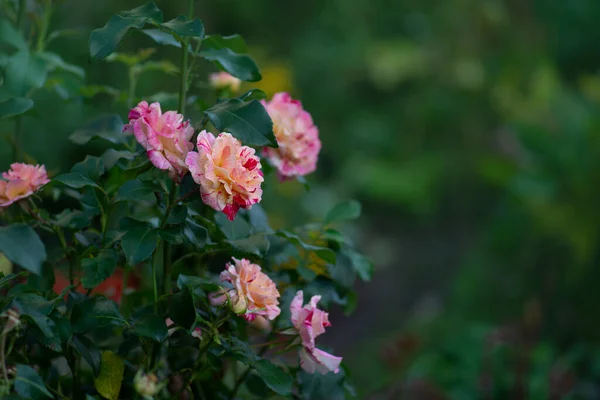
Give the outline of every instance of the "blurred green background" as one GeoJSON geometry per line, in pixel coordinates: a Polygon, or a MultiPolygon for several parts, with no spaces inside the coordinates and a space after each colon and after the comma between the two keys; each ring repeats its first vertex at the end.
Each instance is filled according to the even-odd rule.
{"type": "MultiPolygon", "coordinates": [[[[553,0],[307,0],[300,2],[200,0],[196,9],[208,32],[243,35],[265,78],[257,85],[269,94],[285,90],[301,100],[319,127],[323,145],[318,172],[308,179],[312,187],[308,193],[299,183],[270,184],[264,205],[276,227],[320,217],[336,201],[353,197],[363,202],[363,216],[358,225],[347,228],[361,249],[372,257],[376,266],[374,281],[358,286],[359,305],[351,317],[333,309],[333,326],[322,339],[344,357],[361,399],[600,399],[600,326],[597,309],[600,304],[600,213],[598,206],[600,175],[600,47],[600,2],[596,0],[561,1],[553,0]]],[[[126,118],[127,100],[107,94],[90,95],[96,85],[127,88],[127,68],[119,63],[88,64],[87,39],[90,30],[102,26],[115,12],[142,4],[134,0],[59,1],[49,29],[76,29],[73,34],[53,40],[48,48],[85,69],[86,96],[72,91],[74,77],[56,73],[44,89],[35,92],[36,109],[24,118],[24,150],[36,160],[45,163],[51,172],[64,171],[87,155],[66,138],[90,118],[114,110],[126,118]]],[[[137,100],[162,91],[164,99],[178,90],[176,75],[169,75],[167,69],[141,74],[136,89],[137,100]]],[[[167,19],[185,12],[184,1],[157,0],[167,19]]],[[[121,51],[136,51],[153,43],[141,34],[131,34],[121,51]]],[[[151,59],[179,62],[176,49],[160,49],[151,59]]],[[[6,169],[11,159],[10,145],[0,144],[0,169],[6,169]]],[[[0,135],[11,135],[15,122],[0,123],[0,135]]],[[[191,92],[200,99],[209,92],[199,86],[191,92]]],[[[203,65],[198,80],[214,69],[203,65]]]]}

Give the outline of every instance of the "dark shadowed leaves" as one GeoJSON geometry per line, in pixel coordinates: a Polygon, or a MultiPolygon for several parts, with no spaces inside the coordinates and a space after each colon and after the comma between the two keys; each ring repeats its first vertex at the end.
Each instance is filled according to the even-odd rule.
{"type": "Polygon", "coordinates": [[[129,11],[124,11],[111,17],[107,24],[103,27],[92,31],[89,40],[89,50],[92,61],[98,61],[104,59],[112,53],[118,48],[124,37],[131,28],[140,29],[148,22],[153,22],[158,23],[162,22],[162,11],[158,8],[154,2],[150,2],[129,11]]]}
{"type": "Polygon", "coordinates": [[[16,367],[16,374],[14,386],[17,393],[24,399],[32,399],[34,400],[50,398],[54,398],[45,386],[41,378],[34,369],[26,365],[18,364],[16,367]]]}
{"type": "Polygon", "coordinates": [[[159,342],[164,340],[167,336],[168,331],[164,319],[157,315],[153,314],[148,314],[135,321],[133,325],[134,332],[138,335],[146,337],[159,342]]]}
{"type": "Polygon", "coordinates": [[[95,343],[86,337],[79,335],[75,335],[72,342],[74,346],[77,351],[93,370],[95,376],[99,375],[101,364],[101,355],[99,350],[95,343]]]}
{"type": "Polygon", "coordinates": [[[158,236],[156,229],[147,227],[137,226],[126,232],[121,241],[121,246],[127,258],[129,265],[135,265],[145,260],[150,257],[155,249],[158,236]]]}
{"type": "Polygon", "coordinates": [[[84,288],[89,289],[93,288],[100,284],[114,273],[118,259],[117,255],[113,250],[107,249],[101,251],[96,257],[83,259],[81,263],[83,270],[82,284],[84,288]]]}
{"type": "Polygon", "coordinates": [[[268,387],[278,394],[285,396],[291,393],[293,381],[291,376],[281,368],[273,364],[269,360],[264,360],[257,361],[254,365],[258,374],[264,381],[268,387]]]}

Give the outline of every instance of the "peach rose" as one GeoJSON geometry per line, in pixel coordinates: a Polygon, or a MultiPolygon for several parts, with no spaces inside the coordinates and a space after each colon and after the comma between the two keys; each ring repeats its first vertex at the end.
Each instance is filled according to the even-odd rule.
{"type": "Polygon", "coordinates": [[[212,88],[219,90],[228,89],[232,92],[237,92],[239,89],[241,84],[241,80],[233,76],[226,72],[217,72],[209,75],[209,83],[212,88]]]}
{"type": "Polygon", "coordinates": [[[193,143],[189,141],[193,135],[194,131],[189,122],[183,120],[183,116],[174,111],[168,111],[163,114],[159,102],[149,104],[143,100],[129,112],[129,124],[125,125],[124,132],[132,132],[137,140],[147,152],[147,156],[154,166],[160,169],[169,171],[170,178],[179,183],[188,170],[185,163],[185,159],[189,151],[193,149],[193,143]]]}
{"type": "Polygon", "coordinates": [[[47,176],[46,170],[44,165],[32,165],[21,163],[13,163],[8,171],[2,173],[2,177],[6,180],[0,180],[0,207],[6,207],[17,201],[27,197],[33,194],[50,181],[47,176]]]}
{"type": "Polygon", "coordinates": [[[288,93],[276,93],[270,102],[261,101],[273,121],[274,132],[279,148],[264,148],[263,153],[277,170],[281,180],[309,174],[315,171],[319,152],[321,148],[318,129],[313,123],[311,115],[303,109],[300,101],[293,100],[288,93]]]}
{"type": "Polygon", "coordinates": [[[265,273],[261,272],[261,267],[244,258],[240,260],[233,258],[235,264],[229,263],[226,266],[226,270],[221,273],[220,277],[221,281],[231,283],[235,289],[229,291],[230,302],[233,311],[238,314],[242,314],[248,321],[252,321],[258,316],[264,316],[270,320],[275,319],[280,313],[279,305],[278,299],[280,296],[275,284],[265,273]]]}
{"type": "Polygon", "coordinates": [[[262,193],[261,184],[264,180],[262,175],[260,159],[255,155],[255,150],[242,144],[229,133],[222,133],[215,137],[211,132],[203,131],[198,134],[197,143],[198,152],[189,152],[186,158],[186,163],[195,182],[200,185],[200,190],[202,201],[211,207],[226,214],[229,220],[234,220],[239,208],[249,209],[254,204],[261,200],[262,193]]]}
{"type": "Polygon", "coordinates": [[[317,304],[322,296],[313,296],[308,304],[303,306],[303,291],[298,291],[290,306],[291,316],[291,320],[295,328],[299,333],[302,343],[302,347],[299,352],[301,367],[308,373],[320,372],[321,374],[325,374],[330,371],[338,373],[342,358],[334,356],[315,347],[315,338],[325,332],[325,328],[332,325],[328,319],[328,313],[317,308],[317,304]]]}

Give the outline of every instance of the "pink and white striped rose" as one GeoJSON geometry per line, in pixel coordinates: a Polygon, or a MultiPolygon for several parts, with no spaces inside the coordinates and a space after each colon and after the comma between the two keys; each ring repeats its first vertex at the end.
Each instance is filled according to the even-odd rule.
{"type": "Polygon", "coordinates": [[[156,102],[149,105],[144,100],[129,112],[129,123],[124,127],[124,132],[131,132],[146,151],[148,157],[154,166],[163,170],[168,170],[170,178],[179,183],[182,178],[188,171],[185,161],[188,152],[193,149],[193,144],[190,140],[195,131],[188,121],[183,121],[184,116],[174,111],[169,111],[162,113],[160,104],[156,102]]]}
{"type": "Polygon", "coordinates": [[[318,129],[314,124],[311,115],[304,110],[300,101],[292,99],[288,93],[276,93],[270,102],[261,101],[273,121],[274,132],[279,148],[264,148],[263,153],[277,170],[281,180],[306,175],[315,171],[318,157],[321,147],[318,129]]]}
{"type": "Polygon", "coordinates": [[[317,308],[317,304],[320,300],[321,296],[313,296],[308,304],[303,306],[304,297],[302,291],[298,291],[290,306],[292,324],[299,334],[302,342],[302,347],[299,352],[300,362],[301,367],[308,373],[313,373],[317,371],[323,375],[331,371],[338,373],[342,358],[334,356],[315,347],[315,338],[325,332],[325,328],[331,326],[327,313],[317,308]]]}
{"type": "Polygon", "coordinates": [[[239,140],[235,138],[229,133],[222,133],[215,137],[211,132],[201,131],[197,139],[197,152],[189,152],[186,158],[186,163],[195,182],[200,185],[201,197],[204,203],[216,210],[225,213],[229,220],[233,220],[240,208],[249,209],[254,204],[260,202],[262,195],[261,185],[264,179],[261,169],[260,159],[255,154],[255,150],[247,146],[243,146],[239,140]]]}
{"type": "Polygon", "coordinates": [[[270,320],[275,319],[280,313],[280,308],[278,307],[280,294],[275,284],[266,274],[262,272],[260,266],[252,263],[246,259],[239,260],[233,257],[233,263],[228,263],[225,270],[221,273],[220,277],[221,281],[231,283],[233,287],[228,293],[229,300],[233,311],[237,314],[243,315],[248,321],[252,321],[258,316],[263,316],[270,320]]]}

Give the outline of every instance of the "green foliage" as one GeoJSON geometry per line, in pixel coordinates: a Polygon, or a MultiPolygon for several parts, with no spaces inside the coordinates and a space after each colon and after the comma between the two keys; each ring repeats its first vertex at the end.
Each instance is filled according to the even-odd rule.
{"type": "Polygon", "coordinates": [[[24,113],[33,107],[34,103],[31,99],[16,97],[18,98],[13,98],[0,102],[0,119],[13,117],[24,113]]]}
{"type": "MultiPolygon", "coordinates": [[[[185,169],[181,177],[155,167],[157,153],[125,124],[122,117],[140,101],[158,101],[169,121],[161,126],[136,124],[136,129],[177,130],[179,122],[171,123],[174,105],[196,131],[229,132],[245,146],[254,146],[257,156],[263,146],[278,147],[272,120],[260,101],[269,97],[262,89],[248,88],[240,97],[196,81],[210,63],[242,80],[254,83],[262,78],[242,36],[205,35],[203,22],[194,16],[192,1],[187,14],[163,23],[163,11],[153,2],[117,14],[89,36],[90,60],[107,62],[103,68],[126,73],[125,81],[115,84],[83,84],[95,75],[93,66],[78,67],[63,44],[74,32],[50,29],[56,5],[51,1],[39,3],[3,2],[0,21],[0,118],[14,152],[6,158],[30,164],[44,164],[47,157],[66,154],[51,147],[57,130],[74,150],[61,168],[47,167],[50,182],[41,186],[25,173],[19,180],[4,174],[0,186],[0,287],[2,294],[0,368],[5,372],[0,389],[1,398],[187,398],[311,398],[314,388],[303,388],[297,351],[302,347],[300,333],[290,329],[289,295],[298,290],[322,295],[321,310],[339,303],[348,313],[356,306],[355,279],[370,280],[373,265],[352,246],[349,239],[328,225],[359,217],[360,205],[354,201],[340,204],[329,213],[324,222],[277,230],[270,225],[271,210],[258,204],[244,205],[238,197],[231,197],[240,208],[235,218],[203,203],[202,189],[185,169]],[[48,148],[34,156],[28,152],[32,126],[47,122],[48,148]],[[140,31],[158,47],[130,53],[122,43],[130,31],[140,31]],[[148,82],[156,81],[155,74],[179,80],[179,91],[148,93],[148,82]],[[228,282],[223,271],[233,271],[235,262],[252,263],[261,267],[235,273],[248,282],[228,282]],[[47,102],[54,102],[65,108],[57,116],[47,102]],[[30,191],[10,204],[14,190],[30,191]],[[170,60],[170,51],[180,52],[181,63],[170,60]],[[270,281],[278,290],[262,286],[270,281]],[[260,324],[270,324],[268,334],[260,324]],[[282,312],[275,313],[274,300],[282,312]]],[[[173,154],[193,151],[194,136],[186,143],[147,131],[152,141],[158,141],[168,162],[183,165],[173,154]]],[[[263,159],[264,190],[275,192],[268,183],[274,173],[263,159]]],[[[233,182],[227,191],[243,191],[243,182],[233,182]]],[[[225,177],[218,164],[214,168],[223,179],[240,179],[237,175],[225,177]]],[[[225,163],[237,158],[223,149],[225,163]]],[[[345,386],[345,376],[338,376],[336,385],[345,386]]],[[[257,168],[251,162],[242,168],[257,168]]]]}
{"type": "Polygon", "coordinates": [[[53,396],[47,389],[38,373],[32,368],[26,365],[18,364],[16,368],[15,391],[23,398],[36,400],[38,399],[53,398],[53,396]]]}
{"type": "Polygon", "coordinates": [[[158,23],[162,22],[162,11],[158,8],[154,2],[149,2],[144,5],[128,11],[124,11],[117,15],[114,15],[104,27],[94,30],[90,35],[89,48],[90,56],[93,61],[98,61],[104,59],[116,50],[129,30],[133,28],[138,29],[143,28],[147,22],[151,22],[158,23]]]}
{"type": "Polygon", "coordinates": [[[106,249],[101,251],[98,255],[92,258],[87,258],[82,260],[81,263],[83,274],[81,282],[84,288],[89,289],[93,288],[97,286],[113,274],[115,270],[118,258],[117,254],[113,251],[109,249],[106,249]]]}
{"type": "Polygon", "coordinates": [[[290,375],[286,374],[281,368],[264,359],[256,362],[254,365],[258,374],[264,381],[267,386],[272,389],[275,393],[286,396],[290,394],[292,389],[293,381],[290,375]]]}
{"type": "Polygon", "coordinates": [[[15,224],[5,227],[0,227],[0,251],[5,254],[8,259],[35,274],[40,274],[43,262],[46,260],[46,251],[44,245],[34,230],[29,226],[22,224],[15,224]]]}
{"type": "Polygon", "coordinates": [[[156,247],[158,235],[157,231],[153,228],[137,226],[127,231],[121,240],[121,246],[127,258],[129,265],[135,265],[145,260],[151,256],[156,247]]]}

